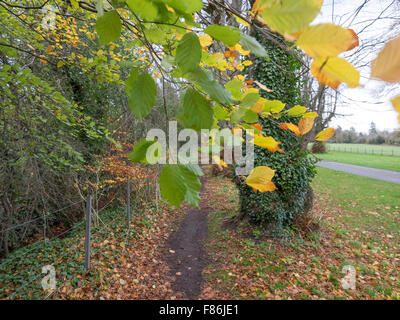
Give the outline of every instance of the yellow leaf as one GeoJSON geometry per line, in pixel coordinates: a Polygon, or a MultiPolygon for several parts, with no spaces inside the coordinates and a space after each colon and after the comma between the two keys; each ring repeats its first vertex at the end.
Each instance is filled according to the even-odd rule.
{"type": "Polygon", "coordinates": [[[263,90],[267,92],[272,92],[274,91],[270,89],[266,87],[266,86],[259,82],[255,80],[254,83],[255,83],[263,90]]]}
{"type": "Polygon", "coordinates": [[[396,97],[392,99],[391,98],[391,102],[394,108],[399,114],[398,118],[399,124],[400,122],[400,96],[398,96],[396,97]]]}
{"type": "Polygon", "coordinates": [[[262,17],[266,24],[273,30],[283,34],[286,33],[292,33],[300,31],[306,28],[314,19],[320,11],[318,4],[313,0],[282,0],[278,1],[264,0],[259,2],[266,7],[262,12],[262,17]]]}
{"type": "Polygon", "coordinates": [[[270,192],[275,190],[276,188],[275,184],[271,181],[274,175],[275,171],[270,168],[266,166],[259,166],[255,168],[254,168],[250,174],[246,179],[246,183],[254,189],[252,190],[263,192],[269,191],[270,192]]]}
{"type": "Polygon", "coordinates": [[[314,124],[314,119],[312,118],[303,118],[301,119],[300,119],[298,127],[299,130],[301,135],[303,135],[309,132],[312,128],[314,124]]]}
{"type": "Polygon", "coordinates": [[[208,35],[207,34],[205,35],[200,35],[199,37],[200,43],[202,47],[206,47],[212,44],[213,43],[213,39],[208,35]]]}
{"type": "Polygon", "coordinates": [[[318,141],[323,141],[327,140],[331,137],[332,137],[335,132],[335,129],[333,128],[327,128],[317,134],[315,140],[318,141]]]}
{"type": "Polygon", "coordinates": [[[354,68],[351,64],[344,59],[337,57],[326,57],[322,58],[317,58],[312,62],[311,67],[311,72],[314,77],[318,79],[319,83],[323,85],[327,85],[335,89],[341,84],[339,83],[345,82],[349,88],[353,88],[359,86],[359,81],[360,75],[359,71],[354,68]]]}
{"type": "Polygon", "coordinates": [[[257,102],[256,104],[249,108],[253,111],[257,113],[261,113],[263,109],[264,104],[267,100],[263,98],[260,98],[257,102]]]}
{"type": "Polygon", "coordinates": [[[262,126],[258,123],[254,123],[256,124],[251,124],[251,126],[252,126],[258,130],[261,131],[263,130],[262,126]]]}
{"type": "Polygon", "coordinates": [[[251,26],[246,22],[246,21],[235,15],[234,16],[235,20],[239,23],[248,28],[251,26]]]}
{"type": "Polygon", "coordinates": [[[346,51],[353,48],[358,45],[359,41],[357,36],[353,30],[345,28],[332,24],[327,23],[325,24],[320,24],[307,28],[299,37],[296,43],[308,56],[315,57],[336,56],[342,52],[346,51]]]}
{"type": "Polygon", "coordinates": [[[125,243],[124,242],[120,242],[120,246],[123,248],[125,248],[125,243]]]}
{"type": "Polygon", "coordinates": [[[249,66],[253,64],[253,62],[249,60],[246,60],[241,63],[245,66],[249,66]]]}
{"type": "Polygon", "coordinates": [[[295,133],[296,135],[300,135],[300,132],[298,126],[294,124],[290,123],[281,123],[280,126],[280,128],[286,130],[288,129],[295,133]]]}
{"type": "Polygon", "coordinates": [[[304,114],[303,113],[303,118],[315,118],[319,115],[315,112],[308,112],[304,114]]]}
{"type": "Polygon", "coordinates": [[[265,137],[260,134],[255,134],[254,137],[254,144],[267,149],[271,152],[275,152],[280,150],[279,148],[279,144],[282,142],[277,142],[273,137],[269,136],[270,137],[265,137]]]}
{"type": "Polygon", "coordinates": [[[389,82],[400,82],[400,37],[398,37],[388,42],[387,42],[383,49],[381,50],[376,59],[372,61],[371,66],[371,77],[380,79],[389,82]]]}

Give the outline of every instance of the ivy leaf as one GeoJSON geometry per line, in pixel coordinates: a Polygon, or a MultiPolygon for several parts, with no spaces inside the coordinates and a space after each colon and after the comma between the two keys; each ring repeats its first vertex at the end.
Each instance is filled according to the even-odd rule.
{"type": "Polygon", "coordinates": [[[157,88],[153,78],[146,72],[141,72],[141,73],[130,75],[134,78],[129,78],[127,82],[126,81],[127,88],[126,90],[129,95],[129,106],[131,110],[136,116],[140,121],[150,112],[151,108],[155,105],[156,101],[157,88]]]}
{"type": "Polygon", "coordinates": [[[213,111],[209,102],[204,96],[192,88],[188,88],[185,93],[183,97],[183,111],[179,114],[177,118],[181,125],[187,128],[193,129],[197,131],[201,131],[201,129],[210,129],[214,121],[213,116],[213,111]]]}
{"type": "Polygon", "coordinates": [[[267,52],[263,46],[253,37],[243,33],[241,33],[240,45],[241,45],[244,50],[248,50],[255,55],[259,57],[265,57],[267,56],[267,52]]]}
{"type": "Polygon", "coordinates": [[[240,34],[240,30],[237,28],[232,27],[228,26],[223,26],[214,24],[209,26],[203,31],[206,33],[216,40],[223,42],[226,46],[231,47],[232,47],[237,44],[240,40],[241,36],[240,34]]]}
{"type": "Polygon", "coordinates": [[[112,10],[105,13],[97,19],[95,29],[98,34],[99,38],[101,44],[105,44],[119,39],[121,31],[121,23],[120,18],[116,10],[112,10]]]}
{"type": "Polygon", "coordinates": [[[201,185],[196,174],[190,169],[184,165],[178,164],[168,164],[163,166],[159,181],[161,194],[164,199],[168,200],[170,204],[179,207],[184,199],[190,206],[198,206],[200,199],[199,193],[200,191],[201,185]]]}
{"type": "Polygon", "coordinates": [[[134,162],[148,164],[152,164],[156,163],[159,158],[162,155],[158,153],[158,149],[159,151],[161,146],[156,139],[142,139],[134,145],[133,150],[128,156],[129,159],[134,162]]]}
{"type": "Polygon", "coordinates": [[[192,71],[196,69],[199,65],[202,53],[200,52],[202,51],[199,39],[198,39],[197,35],[192,32],[186,33],[180,41],[178,46],[176,50],[176,55],[175,59],[177,64],[180,68],[184,74],[192,71]]]}
{"type": "Polygon", "coordinates": [[[255,168],[254,168],[250,174],[246,179],[246,184],[252,187],[254,191],[267,192],[267,191],[271,192],[275,190],[276,188],[275,184],[271,181],[273,177],[274,176],[275,170],[272,169],[266,166],[259,166],[255,168]]]}

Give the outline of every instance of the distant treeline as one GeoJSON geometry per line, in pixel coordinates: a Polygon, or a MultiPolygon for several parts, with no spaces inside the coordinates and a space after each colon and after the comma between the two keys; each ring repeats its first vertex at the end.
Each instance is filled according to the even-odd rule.
{"type": "Polygon", "coordinates": [[[339,126],[336,130],[335,136],[330,139],[330,142],[335,143],[347,143],[370,144],[377,144],[400,145],[400,130],[396,130],[391,132],[386,130],[382,131],[376,129],[376,126],[374,122],[372,122],[368,133],[357,132],[353,126],[348,130],[344,130],[339,126]]]}

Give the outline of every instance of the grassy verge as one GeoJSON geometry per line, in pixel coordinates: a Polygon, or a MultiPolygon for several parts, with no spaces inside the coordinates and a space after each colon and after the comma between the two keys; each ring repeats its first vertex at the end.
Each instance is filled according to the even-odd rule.
{"type": "Polygon", "coordinates": [[[237,192],[234,185],[227,179],[211,178],[207,189],[216,196],[209,222],[210,234],[207,247],[212,263],[204,270],[205,280],[201,297],[211,299],[395,299],[400,299],[400,278],[398,270],[400,262],[399,252],[400,240],[399,234],[400,230],[400,186],[318,167],[318,174],[313,184],[317,195],[312,214],[322,217],[321,230],[306,237],[288,231],[289,237],[285,240],[278,241],[264,238],[261,230],[253,227],[244,222],[237,228],[225,228],[225,221],[237,213],[238,203],[237,192]],[[344,275],[343,268],[347,265],[353,266],[356,271],[356,289],[344,289],[341,284],[344,275]]]}
{"type": "Polygon", "coordinates": [[[395,171],[400,171],[400,157],[392,156],[364,154],[360,154],[341,152],[336,152],[332,151],[325,154],[319,154],[315,157],[325,160],[351,164],[357,165],[374,168],[390,170],[395,171]]]}

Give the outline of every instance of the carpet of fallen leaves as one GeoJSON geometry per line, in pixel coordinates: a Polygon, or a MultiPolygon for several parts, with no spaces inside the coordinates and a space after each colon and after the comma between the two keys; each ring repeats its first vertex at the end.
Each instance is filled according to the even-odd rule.
{"type": "MultiPolygon", "coordinates": [[[[214,195],[213,213],[209,215],[210,232],[207,248],[211,263],[204,271],[205,280],[199,298],[204,299],[400,299],[400,280],[399,229],[388,227],[395,225],[399,226],[400,218],[400,206],[386,210],[384,219],[373,221],[374,225],[355,224],[354,221],[361,221],[359,213],[346,212],[331,199],[332,195],[321,192],[317,194],[312,214],[320,223],[321,227],[318,232],[312,232],[306,236],[294,232],[280,241],[263,238],[262,231],[244,222],[237,228],[229,227],[229,222],[238,212],[238,195],[235,186],[228,178],[214,177],[208,180],[207,191],[214,195]],[[342,282],[346,274],[344,268],[347,264],[354,267],[356,276],[355,289],[343,289],[342,282]]],[[[362,215],[380,214],[376,212],[363,212],[362,215]]]]}
{"type": "Polygon", "coordinates": [[[176,299],[170,285],[174,279],[170,275],[167,265],[163,260],[164,245],[170,233],[178,226],[183,213],[183,209],[173,209],[163,202],[158,211],[153,208],[147,212],[146,218],[136,218],[131,225],[131,231],[135,236],[127,237],[126,226],[117,223],[112,225],[102,234],[94,234],[101,240],[94,244],[94,253],[92,257],[92,267],[95,271],[79,276],[81,280],[76,286],[67,281],[59,288],[56,298],[63,299],[169,299],[176,299]]]}

